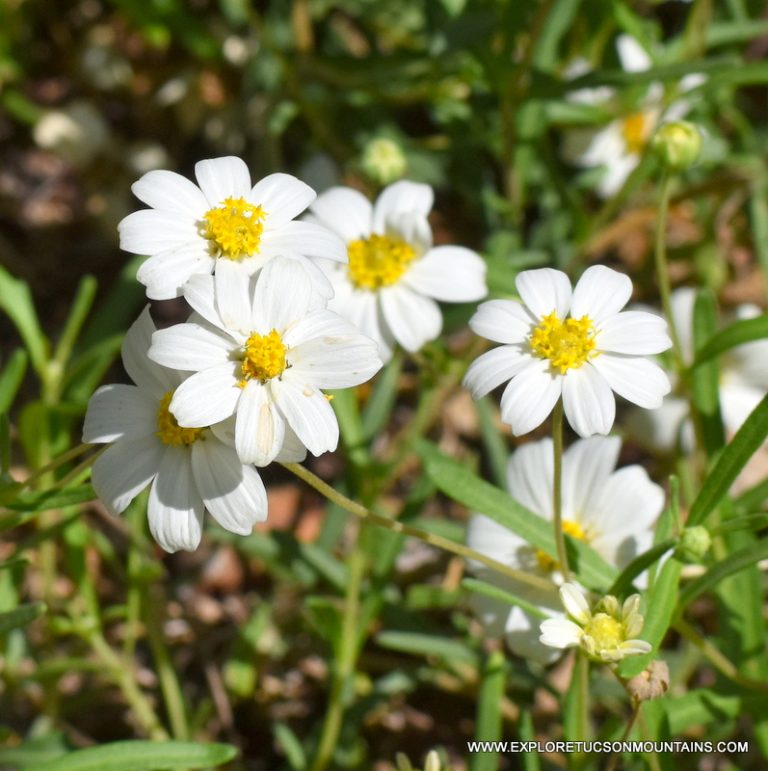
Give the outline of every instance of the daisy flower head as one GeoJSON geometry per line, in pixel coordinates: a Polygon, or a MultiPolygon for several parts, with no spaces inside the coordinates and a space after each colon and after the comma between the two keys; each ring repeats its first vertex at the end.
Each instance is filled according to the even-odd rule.
{"type": "Polygon", "coordinates": [[[155,333],[148,356],[166,367],[193,372],[176,391],[169,406],[181,425],[195,428],[234,418],[234,443],[241,461],[262,466],[274,460],[291,432],[314,456],[337,448],[339,427],[329,400],[321,389],[350,387],[366,381],[382,366],[375,344],[350,323],[325,308],[325,300],[317,295],[311,275],[295,259],[275,258],[251,282],[244,282],[234,273],[226,270],[216,283],[211,275],[196,275],[186,284],[184,295],[195,312],[188,322],[155,333]]]}
{"type": "Polygon", "coordinates": [[[401,181],[384,188],[374,205],[361,193],[350,188],[335,187],[321,194],[310,207],[311,219],[326,226],[340,237],[347,246],[348,264],[319,261],[336,293],[328,306],[348,319],[378,343],[382,360],[387,361],[391,356],[395,342],[411,353],[438,337],[442,328],[442,315],[437,302],[469,302],[483,298],[487,293],[485,281],[485,263],[479,255],[467,248],[456,246],[433,246],[432,232],[427,218],[433,204],[433,191],[429,185],[401,181]]]}
{"type": "Polygon", "coordinates": [[[625,275],[604,266],[592,266],[585,271],[573,290],[566,273],[548,268],[525,271],[517,275],[516,286],[522,301],[494,300],[481,304],[469,323],[475,333],[502,345],[480,356],[470,367],[463,383],[477,399],[509,379],[501,399],[501,418],[518,436],[533,430],[545,420],[561,396],[566,417],[575,431],[582,437],[610,432],[615,416],[615,393],[644,408],[658,408],[671,387],[666,372],[645,356],[659,353],[671,347],[664,320],[655,314],[639,311],[622,311],[632,292],[631,280],[625,275]]]}
{"type": "MultiPolygon", "coordinates": [[[[255,522],[265,521],[267,514],[267,499],[264,486],[256,469],[240,462],[234,449],[219,439],[216,427],[185,428],[179,425],[168,406],[183,380],[183,373],[167,369],[149,360],[147,354],[155,328],[147,307],[128,331],[122,347],[123,364],[135,385],[112,384],[99,388],[89,402],[84,425],[83,442],[111,444],[92,467],[92,485],[107,508],[115,514],[121,513],[142,490],[151,485],[148,506],[149,527],[155,540],[168,552],[196,549],[200,541],[204,511],[208,510],[221,526],[237,534],[249,535],[255,522]]],[[[300,459],[295,451],[286,453],[286,459],[300,459]]]]}
{"type": "MultiPolygon", "coordinates": [[[[120,247],[129,252],[150,256],[139,268],[137,279],[147,287],[147,296],[152,299],[168,299],[181,296],[184,283],[193,275],[217,272],[223,264],[245,275],[252,275],[278,254],[306,261],[309,270],[314,269],[307,256],[346,261],[346,250],[336,235],[316,224],[295,220],[315,198],[315,191],[292,175],[281,173],[272,174],[252,185],[249,169],[240,158],[229,156],[199,161],[195,167],[196,184],[179,174],[165,170],[153,170],[143,175],[132,187],[134,194],[151,208],[131,213],[119,223],[120,247]]],[[[314,270],[318,280],[330,290],[319,271],[314,270]]]]}
{"type": "Polygon", "coordinates": [[[603,663],[616,663],[629,656],[646,654],[653,649],[648,642],[635,638],[642,630],[645,621],[639,611],[640,596],[636,594],[628,597],[621,606],[616,597],[610,595],[603,597],[591,610],[582,592],[575,584],[565,583],[560,587],[560,598],[569,618],[553,618],[542,622],[540,639],[543,644],[558,649],[580,646],[591,660],[603,663]]]}
{"type": "MultiPolygon", "coordinates": [[[[681,97],[665,107],[664,88],[659,82],[653,82],[639,104],[635,109],[620,108],[618,115],[599,131],[574,130],[566,139],[565,154],[572,163],[583,168],[603,168],[603,175],[598,183],[597,192],[602,198],[609,198],[618,192],[639,163],[656,129],[663,123],[681,120],[690,110],[690,100],[681,97]]],[[[647,71],[653,65],[649,55],[637,40],[627,35],[619,35],[616,46],[622,69],[630,73],[647,71]]],[[[601,88],[597,89],[577,89],[570,94],[571,100],[580,103],[611,107],[616,95],[612,89],[601,88]]],[[[702,83],[704,76],[693,73],[682,78],[678,85],[678,91],[684,94],[702,83]]],[[[572,71],[577,75],[584,74],[584,69],[580,67],[572,71]]]]}
{"type": "MultiPolygon", "coordinates": [[[[653,525],[664,507],[663,489],[651,480],[639,464],[615,469],[622,443],[619,438],[595,436],[577,441],[564,452],[562,464],[562,507],[563,529],[566,534],[591,546],[609,564],[620,570],[653,544],[653,525]]],[[[557,587],[563,580],[557,564],[548,554],[531,546],[524,539],[486,516],[477,514],[470,518],[467,533],[467,544],[473,549],[511,567],[552,581],[552,590],[533,590],[528,586],[502,576],[478,563],[472,563],[472,570],[486,580],[521,596],[550,613],[557,613],[558,604],[557,587]]],[[[519,447],[511,456],[507,468],[507,484],[510,494],[529,510],[550,522],[553,517],[553,442],[549,438],[519,447]]],[[[499,601],[477,596],[472,600],[484,625],[495,633],[503,634],[510,649],[518,655],[544,660],[550,658],[539,642],[538,620],[518,607],[510,607],[499,601]]],[[[646,576],[641,576],[636,583],[642,586],[646,576]]]]}

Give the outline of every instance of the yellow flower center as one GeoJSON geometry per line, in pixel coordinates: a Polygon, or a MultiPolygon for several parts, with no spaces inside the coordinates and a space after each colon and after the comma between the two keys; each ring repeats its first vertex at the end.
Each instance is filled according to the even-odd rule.
{"type": "Polygon", "coordinates": [[[266,336],[256,333],[251,334],[244,345],[244,357],[241,364],[242,378],[239,383],[240,387],[244,387],[249,380],[256,379],[264,383],[282,374],[289,365],[286,360],[287,348],[276,330],[272,329],[266,336]]]}
{"type": "Polygon", "coordinates": [[[642,112],[637,112],[629,115],[621,121],[621,132],[628,152],[632,154],[639,155],[642,151],[646,143],[651,132],[651,122],[648,116],[642,112]]]}
{"type": "Polygon", "coordinates": [[[366,238],[353,241],[348,246],[349,263],[348,268],[350,279],[357,288],[373,290],[396,283],[416,257],[416,252],[412,246],[400,239],[385,235],[374,234],[366,238]]]}
{"type": "Polygon", "coordinates": [[[561,321],[554,311],[542,319],[532,332],[529,341],[534,353],[543,358],[549,359],[553,368],[559,369],[561,375],[571,369],[579,368],[589,359],[596,356],[593,323],[586,315],[579,319],[571,318],[561,321]]]}
{"type": "Polygon", "coordinates": [[[191,428],[181,427],[168,408],[173,396],[173,391],[169,391],[164,395],[157,412],[157,430],[156,434],[164,444],[176,446],[187,446],[192,444],[200,438],[204,428],[191,428]]]}
{"type": "Polygon", "coordinates": [[[258,253],[266,213],[261,206],[251,204],[242,198],[227,197],[220,206],[211,209],[204,215],[201,229],[203,236],[209,240],[212,253],[217,256],[237,261],[258,253]]]}
{"type": "Polygon", "coordinates": [[[592,638],[596,652],[615,650],[625,639],[624,628],[620,621],[605,613],[596,613],[584,627],[584,634],[592,638]]]}
{"type": "MultiPolygon", "coordinates": [[[[571,520],[563,520],[562,527],[564,533],[578,540],[586,542],[588,540],[586,532],[578,522],[571,520]]],[[[556,568],[558,563],[544,551],[539,549],[535,555],[540,568],[545,571],[550,572],[556,568]]]]}

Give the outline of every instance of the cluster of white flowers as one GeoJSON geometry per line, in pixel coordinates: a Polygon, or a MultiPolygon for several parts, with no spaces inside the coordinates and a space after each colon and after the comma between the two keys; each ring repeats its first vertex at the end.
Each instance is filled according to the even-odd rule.
{"type": "Polygon", "coordinates": [[[429,186],[402,181],[385,189],[374,207],[357,191],[336,187],[318,198],[309,186],[288,174],[272,174],[253,185],[247,165],[237,157],[203,160],[194,167],[198,185],[173,171],[150,171],[132,186],[135,195],[150,207],[130,214],[119,225],[121,247],[130,252],[149,256],[137,273],[151,300],[184,297],[193,310],[187,322],[156,332],[147,307],[127,334],[122,350],[124,367],[136,385],[108,385],[96,391],[88,407],[83,441],[113,445],[93,463],[93,487],[111,511],[121,513],[138,493],[151,484],[148,511],[151,532],[164,550],[195,549],[200,541],[205,508],[226,529],[244,535],[267,516],[267,495],[256,468],[274,461],[299,461],[337,448],[339,426],[325,390],[357,386],[374,376],[397,342],[412,352],[439,335],[443,321],[436,301],[463,302],[485,297],[485,262],[475,253],[459,247],[434,247],[427,217],[433,201],[429,186]],[[311,215],[295,220],[310,206],[311,215]]]}

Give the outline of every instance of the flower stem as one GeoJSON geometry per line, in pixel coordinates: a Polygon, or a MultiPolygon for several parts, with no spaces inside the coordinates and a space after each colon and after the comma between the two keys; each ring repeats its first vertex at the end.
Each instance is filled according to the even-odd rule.
{"type": "Polygon", "coordinates": [[[449,552],[481,563],[502,574],[535,588],[551,591],[553,585],[547,580],[531,574],[511,568],[468,547],[437,535],[405,524],[399,521],[378,514],[341,494],[310,471],[295,463],[282,463],[285,468],[304,481],[329,500],[359,518],[398,533],[414,537],[449,552]]]}
{"type": "Polygon", "coordinates": [[[58,456],[43,467],[38,469],[20,484],[24,487],[28,487],[34,485],[37,480],[64,464],[82,454],[92,447],[93,445],[87,443],[83,443],[58,456]]]}
{"type": "Polygon", "coordinates": [[[552,427],[553,437],[553,517],[554,535],[557,551],[560,572],[566,582],[570,580],[570,572],[562,523],[562,465],[563,443],[563,410],[562,397],[556,403],[553,413],[552,427]]]}

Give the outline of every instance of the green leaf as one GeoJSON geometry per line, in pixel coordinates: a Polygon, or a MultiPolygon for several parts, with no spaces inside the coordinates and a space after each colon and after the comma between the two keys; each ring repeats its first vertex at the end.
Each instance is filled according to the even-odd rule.
{"type": "MultiPolygon", "coordinates": [[[[504,655],[501,651],[497,650],[490,653],[485,662],[482,670],[478,697],[476,725],[474,738],[478,741],[494,742],[502,739],[502,721],[501,704],[505,693],[506,677],[506,669],[504,655]]],[[[497,771],[499,764],[499,754],[495,752],[482,752],[472,754],[470,765],[470,771],[497,771]]]]}
{"type": "Polygon", "coordinates": [[[21,769],[30,769],[34,771],[44,763],[63,756],[69,750],[65,735],[61,732],[55,732],[28,739],[16,746],[8,746],[0,748],[0,767],[5,768],[10,766],[21,769]]]}
{"type": "Polygon", "coordinates": [[[730,487],[749,459],[762,444],[768,434],[768,395],[766,395],[749,416],[720,456],[693,503],[691,507],[687,525],[691,526],[701,524],[718,505],[727,493],[730,487]]]}
{"type": "Polygon", "coordinates": [[[10,611],[4,613],[0,613],[0,635],[4,634],[13,629],[25,626],[46,611],[46,605],[41,602],[22,605],[10,611]]]}
{"type": "Polygon", "coordinates": [[[91,485],[87,484],[72,489],[68,489],[60,492],[56,491],[30,492],[20,494],[13,500],[9,501],[1,500],[0,504],[11,510],[22,512],[39,512],[68,506],[93,500],[97,497],[91,485]]]}
{"type": "Polygon", "coordinates": [[[203,744],[171,741],[163,742],[140,741],[120,741],[75,751],[63,757],[40,765],[36,771],[148,771],[182,769],[199,769],[223,764],[234,758],[238,752],[234,746],[220,743],[212,744],[203,744]]]}
{"type": "Polygon", "coordinates": [[[307,758],[301,743],[296,735],[287,724],[280,722],[275,724],[274,729],[275,739],[284,752],[290,766],[293,771],[302,771],[307,768],[307,758]]]}
{"type": "Polygon", "coordinates": [[[370,441],[386,425],[397,396],[397,388],[402,367],[402,355],[398,349],[393,356],[392,360],[381,370],[376,379],[372,394],[363,411],[362,418],[362,432],[366,441],[370,441]]]}
{"type": "Polygon", "coordinates": [[[511,606],[517,606],[535,618],[546,619],[551,616],[539,607],[522,598],[517,595],[485,581],[472,578],[466,578],[462,580],[462,586],[469,591],[478,593],[495,600],[511,606]]]}
{"type": "Polygon", "coordinates": [[[54,359],[62,368],[66,365],[87,316],[90,311],[97,292],[97,283],[95,278],[89,274],[81,278],[80,282],[62,333],[60,337],[54,353],[54,359]]]}
{"type": "Polygon", "coordinates": [[[681,590],[676,616],[680,616],[687,605],[701,594],[711,589],[726,577],[755,564],[759,561],[768,557],[768,538],[743,548],[718,561],[702,575],[689,583],[681,590]]]}
{"type": "Polygon", "coordinates": [[[475,405],[484,446],[489,459],[492,475],[495,482],[502,489],[506,487],[507,465],[509,458],[509,453],[503,436],[495,424],[493,407],[488,396],[475,401],[475,405]]]}
{"type": "Polygon", "coordinates": [[[39,376],[44,379],[48,363],[49,344],[40,327],[31,294],[28,286],[25,282],[15,279],[4,268],[0,267],[0,307],[5,311],[16,327],[29,353],[32,364],[39,376]]]}
{"type": "Polygon", "coordinates": [[[718,332],[714,333],[697,352],[691,368],[696,368],[713,358],[737,346],[763,339],[768,338],[768,315],[764,315],[758,317],[738,320],[718,332]]]}
{"type": "Polygon", "coordinates": [[[680,736],[688,729],[694,726],[704,726],[714,723],[721,723],[727,719],[735,719],[743,715],[767,714],[768,710],[768,696],[764,694],[745,693],[741,695],[719,693],[709,689],[696,689],[679,696],[670,696],[658,702],[667,714],[671,736],[680,736]]]}
{"type": "Polygon", "coordinates": [[[473,664],[478,664],[478,653],[461,641],[429,634],[399,631],[384,631],[375,636],[376,644],[386,648],[412,654],[431,657],[436,656],[451,661],[461,661],[473,664]]]}
{"type": "Polygon", "coordinates": [[[634,558],[623,570],[607,593],[618,597],[622,597],[631,589],[633,581],[639,575],[649,567],[660,559],[671,549],[675,546],[675,539],[669,539],[655,545],[647,551],[634,558]]]}
{"type": "MultiPolygon", "coordinates": [[[[556,558],[556,553],[551,524],[542,517],[529,511],[506,493],[481,479],[464,466],[443,454],[430,442],[420,439],[417,443],[417,450],[423,460],[426,472],[442,492],[472,510],[486,515],[518,535],[534,547],[556,558]]],[[[616,569],[610,566],[592,549],[585,543],[569,538],[568,543],[572,569],[589,588],[606,589],[618,575],[616,569]]]]}
{"type": "Polygon", "coordinates": [[[9,409],[13,402],[26,372],[28,357],[25,349],[16,349],[8,359],[0,375],[0,413],[6,413],[9,409]]]}

